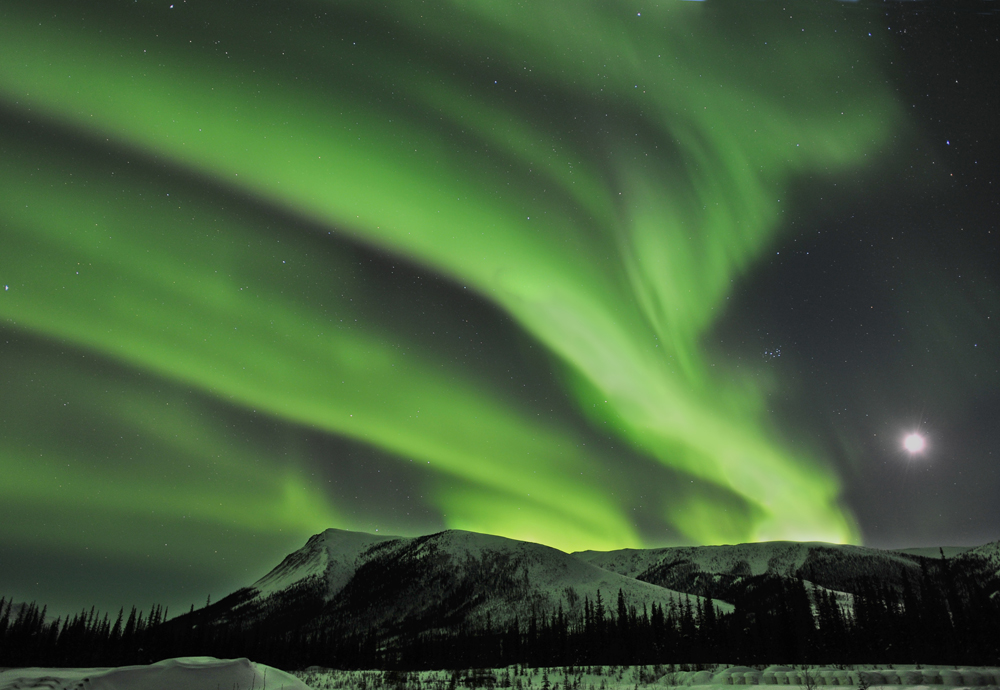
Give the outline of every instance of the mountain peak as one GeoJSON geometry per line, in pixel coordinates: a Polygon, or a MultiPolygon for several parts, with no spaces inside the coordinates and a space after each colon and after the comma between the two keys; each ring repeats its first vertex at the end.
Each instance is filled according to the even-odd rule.
{"type": "Polygon", "coordinates": [[[380,542],[407,539],[399,536],[366,533],[336,528],[330,528],[309,538],[304,546],[286,557],[277,567],[253,584],[262,598],[311,578],[325,578],[327,589],[331,596],[340,590],[353,575],[355,560],[372,546],[380,542]]]}

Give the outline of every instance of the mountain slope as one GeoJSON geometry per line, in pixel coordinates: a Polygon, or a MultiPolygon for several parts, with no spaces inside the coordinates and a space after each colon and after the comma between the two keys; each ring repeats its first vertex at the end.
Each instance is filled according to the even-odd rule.
{"type": "Polygon", "coordinates": [[[936,560],[906,553],[853,546],[820,543],[766,542],[750,544],[692,547],[670,547],[657,549],[577,552],[572,555],[586,562],[623,575],[680,591],[726,599],[730,597],[732,589],[746,577],[767,575],[788,579],[804,579],[831,590],[856,593],[858,581],[874,577],[898,587],[905,576],[919,579],[922,565],[936,566],[936,560]]]}
{"type": "Polygon", "coordinates": [[[310,578],[321,577],[325,584],[326,598],[331,598],[349,582],[356,569],[356,562],[360,555],[375,545],[386,541],[399,540],[396,536],[379,535],[335,529],[329,529],[310,538],[304,547],[286,557],[278,566],[252,585],[260,597],[281,591],[310,578]]]}
{"type": "MultiPolygon", "coordinates": [[[[517,619],[523,625],[534,618],[547,617],[561,610],[573,620],[583,617],[585,598],[595,603],[599,594],[610,611],[620,590],[629,606],[651,610],[654,603],[665,608],[683,605],[686,598],[697,608],[697,598],[616,573],[547,546],[500,537],[456,530],[415,538],[368,534],[332,529],[314,536],[257,582],[212,606],[212,617],[219,622],[273,621],[281,628],[320,630],[333,627],[345,634],[364,634],[372,630],[414,633],[463,627],[505,627],[517,619]]],[[[721,600],[715,604],[723,613],[733,608],[721,600]]]]}

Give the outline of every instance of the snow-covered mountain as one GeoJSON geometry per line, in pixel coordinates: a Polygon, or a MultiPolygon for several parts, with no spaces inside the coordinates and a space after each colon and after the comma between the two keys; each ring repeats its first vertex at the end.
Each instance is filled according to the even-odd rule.
{"type": "Polygon", "coordinates": [[[962,563],[976,559],[979,559],[988,565],[996,575],[1000,576],[1000,541],[994,541],[981,546],[971,548],[966,550],[955,559],[957,563],[962,563]]]}
{"type": "Polygon", "coordinates": [[[817,543],[778,542],[736,545],[567,553],[543,545],[484,534],[454,530],[413,538],[330,529],[313,537],[256,582],[195,615],[199,624],[231,624],[313,635],[330,635],[342,640],[378,634],[380,640],[415,639],[425,633],[507,629],[516,620],[523,632],[532,620],[547,621],[561,609],[569,622],[583,621],[586,599],[595,606],[599,592],[609,619],[614,619],[619,591],[639,615],[659,604],[666,610],[701,609],[709,596],[722,614],[735,607],[771,606],[769,597],[784,597],[803,581],[812,593],[814,616],[827,589],[844,610],[850,611],[855,596],[875,588],[937,590],[943,582],[974,581],[990,595],[997,591],[1000,571],[1000,542],[966,550],[955,550],[933,559],[919,553],[817,543]]]}
{"type": "MultiPolygon", "coordinates": [[[[549,617],[560,609],[575,620],[583,615],[585,599],[595,604],[599,593],[608,610],[615,606],[620,590],[629,606],[651,610],[654,603],[667,608],[690,601],[697,608],[699,598],[608,570],[548,546],[484,534],[455,530],[414,538],[370,534],[331,529],[314,536],[261,579],[211,607],[214,619],[233,622],[279,616],[298,627],[316,629],[335,621],[338,629],[358,632],[390,626],[415,630],[434,630],[466,625],[480,627],[488,621],[493,627],[505,626],[517,619],[524,625],[532,618],[549,617]]],[[[720,601],[715,604],[722,612],[733,610],[730,604],[720,601]]]]}
{"type": "Polygon", "coordinates": [[[899,551],[888,551],[864,547],[813,542],[765,542],[749,544],[693,547],[669,547],[656,549],[576,552],[574,556],[589,563],[629,577],[678,590],[726,599],[731,587],[748,577],[763,575],[805,580],[834,591],[854,592],[860,580],[873,577],[885,582],[898,585],[906,574],[915,580],[920,577],[923,565],[936,565],[936,560],[921,555],[899,551]]]}
{"type": "Polygon", "coordinates": [[[1000,599],[1000,541],[996,541],[964,551],[952,561],[962,571],[974,574],[975,579],[983,585],[988,595],[994,599],[1000,599]]]}

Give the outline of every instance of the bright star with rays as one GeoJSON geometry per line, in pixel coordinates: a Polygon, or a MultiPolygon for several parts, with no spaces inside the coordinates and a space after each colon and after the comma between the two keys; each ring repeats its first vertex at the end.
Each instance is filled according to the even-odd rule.
{"type": "Polygon", "coordinates": [[[926,447],[926,439],[921,435],[914,432],[906,435],[903,440],[903,445],[906,451],[913,455],[921,453],[926,447]]]}

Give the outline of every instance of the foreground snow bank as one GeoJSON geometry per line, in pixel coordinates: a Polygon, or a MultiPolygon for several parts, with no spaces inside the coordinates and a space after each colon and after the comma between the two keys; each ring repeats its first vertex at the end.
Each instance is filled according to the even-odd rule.
{"type": "Polygon", "coordinates": [[[211,657],[187,657],[166,660],[150,665],[109,668],[27,668],[0,670],[0,690],[25,690],[29,689],[64,690],[311,690],[301,680],[281,670],[252,662],[245,658],[222,660],[211,657]]]}

